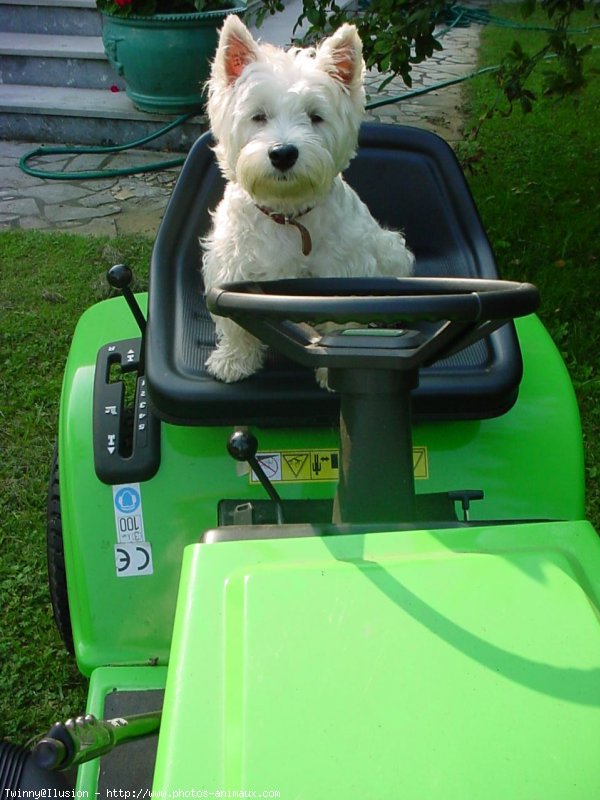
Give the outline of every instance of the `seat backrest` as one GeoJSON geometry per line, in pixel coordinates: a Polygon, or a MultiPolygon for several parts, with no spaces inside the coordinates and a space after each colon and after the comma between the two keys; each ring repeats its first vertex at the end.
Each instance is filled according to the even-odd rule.
{"type": "MultiPolygon", "coordinates": [[[[310,425],[331,423],[337,419],[339,404],[336,396],[319,389],[308,371],[272,353],[264,369],[247,380],[227,385],[215,381],[204,371],[204,363],[214,343],[214,328],[203,299],[200,239],[208,233],[211,223],[210,213],[222,197],[224,182],[213,156],[210,133],[195,142],[184,165],[158,233],[151,263],[146,363],[150,397],[159,416],[177,424],[207,424],[310,425]]],[[[403,230],[408,244],[417,257],[416,275],[498,278],[493,254],[467,184],[451,148],[438,136],[416,128],[367,124],[361,130],[358,153],[344,175],[382,225],[403,230]]],[[[454,357],[421,371],[420,385],[414,394],[415,415],[428,418],[484,418],[504,413],[516,400],[522,369],[519,346],[511,323],[454,357]]]]}

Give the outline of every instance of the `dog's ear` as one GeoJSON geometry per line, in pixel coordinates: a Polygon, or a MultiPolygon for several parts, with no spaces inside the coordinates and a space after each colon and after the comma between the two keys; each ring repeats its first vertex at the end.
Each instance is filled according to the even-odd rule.
{"type": "Polygon", "coordinates": [[[350,24],[343,24],[334,34],[328,38],[318,47],[316,56],[317,62],[322,69],[330,74],[344,85],[351,89],[361,85],[364,66],[362,55],[362,43],[355,26],[350,24]]]}
{"type": "Polygon", "coordinates": [[[219,42],[213,68],[213,76],[228,85],[234,83],[240,76],[246,66],[258,58],[258,46],[248,29],[235,14],[227,16],[220,33],[219,42]]]}

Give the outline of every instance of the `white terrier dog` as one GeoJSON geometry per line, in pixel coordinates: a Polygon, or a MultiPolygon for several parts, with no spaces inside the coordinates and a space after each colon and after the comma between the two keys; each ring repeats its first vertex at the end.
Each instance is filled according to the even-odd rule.
{"type": "MultiPolygon", "coordinates": [[[[215,151],[221,170],[228,181],[223,199],[214,213],[212,231],[204,242],[203,270],[206,289],[226,282],[304,277],[404,276],[410,273],[414,259],[400,233],[382,229],[341,175],[355,153],[359,128],[365,109],[362,44],[354,26],[346,24],[316,48],[284,50],[257,43],[238,17],[231,14],[224,23],[209,83],[208,115],[216,144],[215,151]]],[[[215,318],[218,345],[206,362],[207,370],[220,381],[233,382],[251,375],[261,367],[267,347],[229,319],[215,318]]]]}

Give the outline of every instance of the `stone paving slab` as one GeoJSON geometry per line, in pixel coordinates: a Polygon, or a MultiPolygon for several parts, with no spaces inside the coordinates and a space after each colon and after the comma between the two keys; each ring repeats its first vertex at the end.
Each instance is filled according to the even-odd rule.
{"type": "MultiPolygon", "coordinates": [[[[122,175],[89,180],[54,180],[26,175],[18,167],[19,157],[38,146],[34,144],[0,141],[0,231],[13,228],[65,231],[114,237],[120,234],[138,233],[153,237],[157,230],[179,172],[179,168],[126,176],[122,175]]],[[[367,119],[393,124],[408,124],[434,131],[451,143],[461,140],[464,115],[463,84],[439,89],[414,98],[401,79],[393,79],[382,91],[378,91],[384,76],[372,71],[365,76],[368,101],[395,100],[390,104],[368,111],[367,119]]],[[[444,49],[413,69],[413,90],[471,74],[475,69],[481,28],[477,25],[449,30],[441,39],[444,49]]],[[[91,154],[45,156],[35,160],[35,166],[57,172],[68,172],[142,165],[173,158],[177,154],[136,150],[113,155],[91,154]]]]}

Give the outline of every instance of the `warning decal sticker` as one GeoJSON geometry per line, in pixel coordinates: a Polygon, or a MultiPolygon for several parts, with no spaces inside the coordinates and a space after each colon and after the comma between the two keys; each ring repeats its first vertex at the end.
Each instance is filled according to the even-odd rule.
{"type": "Polygon", "coordinates": [[[429,479],[429,472],[428,453],[427,448],[423,446],[413,447],[413,466],[415,479],[429,479]]]}
{"type": "MultiPolygon", "coordinates": [[[[295,482],[328,481],[337,481],[339,474],[339,451],[335,449],[310,449],[308,450],[285,450],[273,452],[257,453],[257,458],[270,481],[286,483],[295,482]]],[[[429,479],[428,451],[426,447],[421,446],[413,448],[414,479],[429,479]]],[[[259,478],[250,470],[250,483],[257,483],[259,478]]]]}

